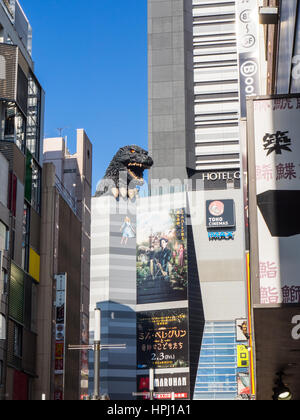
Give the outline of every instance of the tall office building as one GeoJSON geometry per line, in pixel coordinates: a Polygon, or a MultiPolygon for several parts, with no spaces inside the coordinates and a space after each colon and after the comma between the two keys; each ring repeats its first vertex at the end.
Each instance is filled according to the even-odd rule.
{"type": "Polygon", "coordinates": [[[212,2],[200,1],[149,1],[148,3],[149,21],[148,27],[149,37],[148,53],[149,59],[149,149],[153,156],[155,165],[151,172],[151,178],[186,179],[196,171],[201,171],[202,179],[212,179],[205,173],[215,171],[240,171],[239,124],[239,77],[236,23],[236,7],[235,2],[216,1],[212,2]]]}
{"type": "Polygon", "coordinates": [[[231,170],[240,170],[239,119],[239,75],[237,41],[236,24],[236,5],[234,1],[216,1],[210,2],[193,0],[193,26],[194,90],[195,128],[196,170],[205,172],[231,170]]]}
{"type": "Polygon", "coordinates": [[[41,162],[43,130],[43,113],[44,93],[34,73],[34,66],[31,55],[31,27],[18,1],[14,0],[0,1],[0,117],[1,121],[0,140],[1,170],[1,271],[0,304],[1,322],[0,358],[0,399],[29,399],[32,395],[32,386],[37,373],[36,369],[37,341],[37,297],[39,292],[40,278],[39,268],[41,251],[40,237],[41,223],[41,162]]]}

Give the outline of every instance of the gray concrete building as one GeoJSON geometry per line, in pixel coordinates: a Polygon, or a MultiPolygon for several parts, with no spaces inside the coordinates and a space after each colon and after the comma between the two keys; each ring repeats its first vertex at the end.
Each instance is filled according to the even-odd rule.
{"type": "Polygon", "coordinates": [[[148,92],[149,104],[149,152],[155,162],[155,166],[150,172],[150,179],[160,180],[164,178],[171,180],[178,178],[182,180],[187,179],[187,168],[195,169],[195,143],[193,105],[194,92],[193,79],[193,19],[192,0],[170,0],[166,1],[148,0],[148,56],[149,88],[148,92]]]}
{"type": "MultiPolygon", "coordinates": [[[[135,399],[134,394],[136,390],[136,315],[135,311],[136,301],[136,242],[135,235],[125,240],[122,235],[122,227],[125,221],[129,219],[134,230],[136,225],[136,205],[121,199],[117,202],[112,196],[92,197],[91,248],[90,315],[90,341],[92,345],[94,337],[95,319],[94,311],[96,307],[101,309],[101,344],[126,344],[126,350],[120,349],[109,349],[101,351],[100,383],[100,395],[108,394],[111,400],[128,400],[135,399]]],[[[94,385],[94,353],[89,351],[89,395],[93,395],[94,385]]]]}

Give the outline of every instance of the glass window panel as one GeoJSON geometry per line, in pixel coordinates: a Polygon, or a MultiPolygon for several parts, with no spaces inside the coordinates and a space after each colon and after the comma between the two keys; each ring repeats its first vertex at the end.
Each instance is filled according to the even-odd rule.
{"type": "Polygon", "coordinates": [[[6,319],[4,315],[2,314],[0,314],[0,340],[5,340],[6,338],[6,319]]]}
{"type": "Polygon", "coordinates": [[[40,88],[34,78],[30,75],[28,83],[28,100],[27,123],[27,147],[36,159],[39,160],[40,142],[40,121],[41,99],[41,92],[40,88]]]}
{"type": "Polygon", "coordinates": [[[237,392],[236,372],[237,374],[236,359],[235,323],[233,322],[217,322],[207,323],[205,326],[201,349],[194,396],[194,399],[235,399],[237,392]]]}

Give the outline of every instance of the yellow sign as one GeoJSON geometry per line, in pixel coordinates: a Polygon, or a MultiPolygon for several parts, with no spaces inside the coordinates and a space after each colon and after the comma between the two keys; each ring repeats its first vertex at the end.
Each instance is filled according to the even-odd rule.
{"type": "Polygon", "coordinates": [[[30,276],[38,282],[40,281],[40,256],[31,248],[30,247],[29,264],[29,272],[30,276]]]}
{"type": "Polygon", "coordinates": [[[240,368],[245,368],[249,367],[249,356],[248,347],[244,345],[238,345],[237,348],[237,367],[240,368]]]}

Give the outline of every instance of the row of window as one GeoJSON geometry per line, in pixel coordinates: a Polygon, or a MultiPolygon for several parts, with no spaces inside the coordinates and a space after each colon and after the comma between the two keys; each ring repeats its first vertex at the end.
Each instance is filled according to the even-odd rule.
{"type": "Polygon", "coordinates": [[[237,347],[235,326],[235,322],[209,322],[206,323],[202,342],[194,394],[194,399],[211,400],[232,400],[236,398],[237,394],[237,347]]]}
{"type": "Polygon", "coordinates": [[[31,75],[28,80],[27,116],[25,116],[14,102],[8,102],[4,104],[4,131],[2,140],[14,142],[23,153],[25,153],[27,148],[37,161],[39,161],[40,147],[40,135],[41,113],[41,90],[34,78],[31,75]]]}

